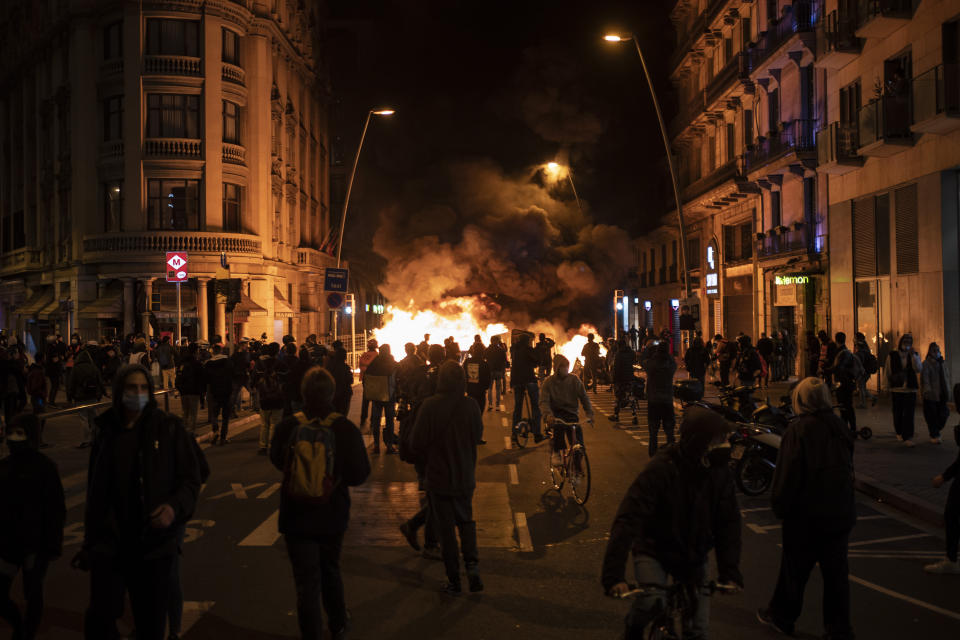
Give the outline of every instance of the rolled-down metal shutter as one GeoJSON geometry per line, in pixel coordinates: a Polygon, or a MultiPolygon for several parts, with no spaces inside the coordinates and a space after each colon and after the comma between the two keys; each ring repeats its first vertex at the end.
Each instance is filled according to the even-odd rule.
{"type": "Polygon", "coordinates": [[[853,209],[853,236],[854,274],[856,278],[872,277],[877,275],[876,258],[876,234],[875,201],[872,196],[854,202],[853,209]]]}
{"type": "Polygon", "coordinates": [[[895,190],[895,222],[896,244],[896,261],[898,274],[910,274],[919,272],[918,221],[918,191],[916,183],[895,190]]]}

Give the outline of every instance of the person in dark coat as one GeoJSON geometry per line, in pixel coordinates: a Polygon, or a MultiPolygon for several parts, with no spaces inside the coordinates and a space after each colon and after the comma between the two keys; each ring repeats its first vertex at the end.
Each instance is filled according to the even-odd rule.
{"type": "Polygon", "coordinates": [[[919,354],[913,349],[913,335],[907,332],[899,340],[897,350],[889,353],[884,368],[884,376],[891,395],[894,426],[897,438],[903,442],[905,447],[913,447],[914,427],[914,415],[923,367],[919,354]]]}
{"type": "MultiPolygon", "coordinates": [[[[104,385],[98,368],[95,364],[89,349],[85,348],[78,353],[77,357],[67,384],[67,393],[74,401],[80,405],[92,404],[100,401],[104,394],[104,385]]],[[[84,426],[84,437],[77,448],[84,448],[90,445],[94,438],[93,428],[96,417],[95,409],[86,409],[79,414],[84,426]]]]}
{"type": "Polygon", "coordinates": [[[9,424],[6,440],[11,454],[0,461],[0,538],[0,616],[13,628],[13,638],[33,640],[39,627],[43,611],[43,586],[49,564],[61,555],[66,511],[63,489],[56,464],[39,451],[40,441],[39,419],[34,415],[26,414],[17,417],[9,424]],[[21,572],[26,603],[25,615],[21,616],[19,609],[9,596],[16,574],[21,572]]]}
{"type": "Polygon", "coordinates": [[[922,367],[922,381],[921,386],[924,417],[927,424],[931,444],[942,444],[941,432],[945,426],[949,415],[948,403],[950,399],[949,392],[951,388],[949,368],[945,362],[942,353],[938,344],[934,342],[929,345],[927,354],[922,367]]]}
{"type": "Polygon", "coordinates": [[[602,366],[599,343],[595,342],[595,335],[591,333],[587,335],[587,342],[581,350],[581,355],[584,359],[583,364],[583,382],[588,391],[591,387],[591,382],[594,393],[597,393],[598,377],[599,372],[602,366]]]}
{"type": "Polygon", "coordinates": [[[699,380],[702,386],[705,386],[706,372],[709,361],[709,355],[701,338],[697,337],[693,341],[691,346],[684,355],[684,362],[687,370],[690,377],[699,380]]]}
{"type": "Polygon", "coordinates": [[[774,357],[775,345],[774,340],[767,336],[766,332],[762,332],[760,338],[757,342],[756,347],[757,351],[767,365],[766,374],[761,379],[760,386],[769,388],[770,376],[770,370],[774,363],[774,357]]]}
{"type": "Polygon", "coordinates": [[[25,372],[19,361],[11,356],[7,349],[0,349],[0,390],[2,394],[3,412],[5,424],[10,424],[14,416],[24,408],[27,402],[26,391],[26,379],[25,372]]]}
{"type": "Polygon", "coordinates": [[[850,621],[850,602],[847,553],[850,533],[856,521],[853,466],[854,438],[842,420],[833,413],[831,393],[826,382],[816,377],[808,377],[801,381],[792,392],[793,408],[797,415],[785,432],[780,447],[771,492],[771,503],[775,515],[783,521],[781,566],[776,588],[768,607],[757,612],[758,619],[764,624],[791,635],[802,608],[804,590],[811,571],[816,564],[820,565],[824,585],[823,613],[826,636],[832,640],[850,640],[854,637],[850,621]]]}
{"type": "MultiPolygon", "coordinates": [[[[711,550],[715,551],[719,583],[743,588],[743,580],[739,567],[741,548],[741,525],[726,441],[731,426],[718,414],[700,407],[689,407],[685,413],[679,444],[662,449],[636,478],[620,505],[612,527],[603,562],[602,584],[606,593],[619,596],[629,590],[625,577],[628,554],[633,553],[635,578],[639,583],[666,585],[668,576],[681,583],[700,584],[708,577],[708,561],[711,550]]],[[[626,638],[637,638],[662,604],[662,596],[637,597],[626,619],[626,638]]],[[[690,613],[689,637],[706,638],[710,608],[698,602],[690,613]]]]}
{"type": "Polygon", "coordinates": [[[483,591],[483,586],[478,569],[479,559],[476,526],[473,516],[472,498],[476,485],[477,444],[482,435],[482,418],[477,403],[465,396],[466,376],[463,368],[456,362],[447,360],[440,366],[436,394],[424,401],[418,412],[411,437],[411,448],[425,463],[424,485],[427,493],[434,530],[439,539],[447,576],[446,593],[456,595],[462,591],[458,555],[457,530],[460,536],[460,545],[471,592],[483,591]]]}
{"type": "MultiPolygon", "coordinates": [[[[960,473],[960,452],[957,459],[942,473],[934,477],[932,483],[933,487],[939,489],[944,483],[952,481],[945,507],[944,513],[946,557],[936,563],[927,565],[923,568],[927,573],[960,575],[960,559],[958,559],[958,547],[960,547],[960,482],[956,481],[960,473]]],[[[955,425],[954,430],[954,441],[960,448],[960,425],[955,425]]],[[[960,394],[960,384],[954,386],[954,398],[960,394]]]]}
{"type": "Polygon", "coordinates": [[[83,548],[73,559],[73,566],[91,572],[90,602],[85,618],[85,640],[117,640],[116,620],[123,613],[125,593],[129,594],[138,640],[163,640],[175,556],[179,553],[179,532],[194,513],[201,482],[200,464],[194,452],[195,446],[179,418],[159,409],[153,396],[154,383],[146,368],[140,365],[127,365],[119,371],[114,381],[113,406],[97,418],[97,437],[91,450],[88,477],[83,548]]]}
{"type": "Polygon", "coordinates": [[[336,386],[334,398],[334,410],[342,415],[347,416],[349,412],[353,391],[353,372],[346,363],[347,353],[343,346],[338,346],[328,355],[326,368],[334,379],[336,386]]]}
{"type": "Polygon", "coordinates": [[[675,420],[673,402],[673,380],[678,365],[669,351],[669,342],[659,340],[641,363],[646,375],[646,384],[647,410],[649,437],[648,452],[651,458],[656,454],[658,446],[658,437],[661,426],[665,433],[668,445],[674,443],[674,430],[675,420]]]}
{"type": "Polygon", "coordinates": [[[520,334],[517,343],[512,346],[512,358],[511,387],[514,393],[513,428],[512,439],[516,442],[516,426],[523,420],[524,400],[525,396],[529,396],[531,412],[530,423],[534,436],[534,442],[539,443],[543,438],[541,431],[541,417],[539,407],[539,388],[536,371],[538,360],[535,352],[531,345],[531,337],[526,334],[520,334]]]}
{"type": "Polygon", "coordinates": [[[488,392],[488,411],[499,410],[501,399],[506,393],[505,383],[508,364],[507,350],[500,336],[492,336],[490,345],[485,349],[484,356],[491,370],[491,386],[488,392]]]}
{"type": "Polygon", "coordinates": [[[191,343],[188,348],[186,354],[183,358],[175,380],[175,387],[180,394],[185,428],[191,435],[195,434],[201,400],[206,391],[207,385],[204,367],[198,360],[199,346],[195,343],[191,343]]]}
{"type": "Polygon", "coordinates": [[[617,344],[612,370],[612,374],[616,400],[613,417],[614,422],[619,420],[620,409],[626,404],[626,397],[635,381],[634,365],[636,361],[636,353],[624,337],[621,337],[617,344]]]}
{"type": "Polygon", "coordinates": [[[372,401],[370,416],[370,426],[373,437],[373,453],[379,454],[380,450],[381,424],[381,416],[384,416],[384,425],[382,429],[383,442],[388,454],[396,453],[397,438],[395,432],[395,410],[398,366],[392,355],[390,345],[384,344],[379,346],[379,353],[366,369],[365,376],[366,385],[364,389],[365,397],[372,401]],[[375,398],[374,394],[383,393],[383,395],[375,398]]]}
{"type": "MultiPolygon", "coordinates": [[[[323,636],[323,615],[321,599],[328,618],[328,627],[334,640],[345,639],[349,624],[340,565],[341,552],[350,514],[350,500],[349,487],[361,485],[370,474],[370,466],[362,436],[356,426],[342,415],[328,420],[334,411],[333,402],[336,384],[330,373],[320,367],[312,367],[303,376],[301,393],[304,400],[304,419],[324,425],[333,431],[335,445],[334,472],[334,488],[328,501],[321,503],[303,501],[285,491],[281,493],[278,529],[284,536],[296,586],[298,620],[301,636],[305,640],[320,640],[323,636]]],[[[301,425],[300,416],[291,416],[278,425],[270,446],[270,459],[276,468],[284,473],[284,487],[289,482],[290,453],[301,425]]]]}
{"type": "Polygon", "coordinates": [[[204,375],[208,388],[208,400],[210,404],[210,419],[213,436],[211,440],[211,445],[224,445],[228,443],[228,430],[231,411],[230,406],[231,397],[233,392],[233,367],[229,358],[223,352],[222,345],[216,344],[212,348],[212,356],[204,365],[204,375]]]}
{"type": "Polygon", "coordinates": [[[555,341],[551,338],[546,337],[545,333],[540,333],[538,341],[534,348],[539,360],[538,367],[538,377],[541,381],[551,375],[553,359],[553,349],[555,345],[555,341]]]}

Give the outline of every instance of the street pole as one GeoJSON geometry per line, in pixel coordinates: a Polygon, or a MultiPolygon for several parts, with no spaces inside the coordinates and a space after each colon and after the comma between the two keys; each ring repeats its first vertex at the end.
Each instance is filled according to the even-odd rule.
{"type": "Polygon", "coordinates": [[[176,342],[178,349],[181,345],[182,335],[182,319],[181,296],[181,282],[176,282],[177,302],[177,323],[176,342]]]}
{"type": "Polygon", "coordinates": [[[575,187],[574,182],[572,178],[572,171],[568,169],[568,179],[574,195],[577,204],[581,214],[583,214],[583,211],[580,200],[575,187]]]}

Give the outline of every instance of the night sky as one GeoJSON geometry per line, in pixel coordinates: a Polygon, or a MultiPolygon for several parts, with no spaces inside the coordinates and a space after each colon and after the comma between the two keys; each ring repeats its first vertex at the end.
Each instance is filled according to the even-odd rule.
{"type": "Polygon", "coordinates": [[[438,177],[452,164],[470,160],[500,167],[506,175],[523,179],[534,166],[553,159],[569,159],[577,189],[594,222],[616,225],[635,235],[652,226],[665,211],[670,192],[661,138],[640,63],[632,44],[610,45],[601,40],[606,31],[634,31],[647,57],[668,121],[675,107],[665,69],[676,38],[668,16],[671,0],[460,2],[433,0],[331,0],[328,5],[328,31],[326,43],[334,95],[344,121],[345,162],[349,165],[367,108],[388,104],[397,108],[397,116],[372,123],[362,154],[348,218],[344,256],[366,254],[384,210],[402,201],[416,200],[417,207],[449,201],[455,185],[438,177]]]}

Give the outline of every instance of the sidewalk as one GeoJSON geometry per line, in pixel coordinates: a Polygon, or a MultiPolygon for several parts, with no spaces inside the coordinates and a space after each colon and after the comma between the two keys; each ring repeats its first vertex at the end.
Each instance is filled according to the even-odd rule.
{"type": "MultiPolygon", "coordinates": [[[[890,397],[879,397],[876,407],[856,410],[858,428],[868,426],[874,431],[871,440],[858,439],[855,446],[854,465],[858,490],[927,522],[939,526],[943,525],[942,516],[949,485],[936,490],[931,483],[934,476],[943,472],[957,457],[957,447],[953,435],[953,425],[957,423],[956,414],[952,414],[941,436],[944,444],[931,444],[921,405],[917,405],[914,421],[915,428],[914,447],[910,449],[895,437],[890,397]]],[[[768,397],[772,403],[778,404],[780,396],[788,393],[789,383],[779,382],[762,391],[759,397],[768,397]]]]}

